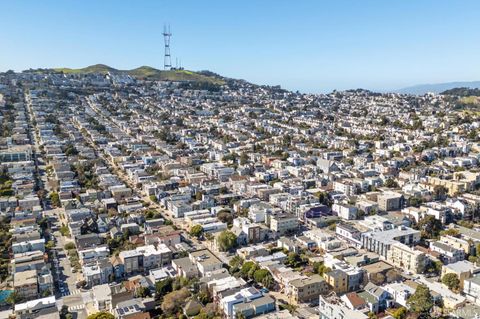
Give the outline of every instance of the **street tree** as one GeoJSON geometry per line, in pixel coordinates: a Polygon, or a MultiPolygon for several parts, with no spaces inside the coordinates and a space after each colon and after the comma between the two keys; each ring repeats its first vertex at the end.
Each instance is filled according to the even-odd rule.
{"type": "Polygon", "coordinates": [[[414,294],[408,299],[407,304],[410,308],[411,311],[424,315],[428,315],[433,307],[434,303],[433,302],[433,298],[428,287],[422,284],[418,285],[414,294]]]}
{"type": "Polygon", "coordinates": [[[457,291],[460,286],[460,281],[458,277],[455,273],[446,273],[442,278],[442,283],[447,286],[450,290],[452,290],[457,291]]]}
{"type": "Polygon", "coordinates": [[[203,234],[204,230],[202,226],[200,225],[194,225],[190,230],[190,235],[194,237],[198,238],[203,234]]]}
{"type": "Polygon", "coordinates": [[[217,237],[217,241],[218,247],[220,251],[227,251],[237,246],[237,236],[233,233],[229,231],[225,230],[217,237]]]}

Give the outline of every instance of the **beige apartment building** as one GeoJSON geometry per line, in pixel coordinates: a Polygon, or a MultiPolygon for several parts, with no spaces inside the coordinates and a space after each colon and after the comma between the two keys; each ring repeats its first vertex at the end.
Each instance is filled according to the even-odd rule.
{"type": "Polygon", "coordinates": [[[18,272],[14,274],[14,289],[17,295],[24,300],[30,300],[38,298],[38,291],[37,270],[26,270],[28,271],[18,272]]]}
{"type": "Polygon", "coordinates": [[[427,259],[426,254],[422,252],[414,249],[404,244],[400,243],[396,243],[391,245],[391,247],[387,255],[387,262],[391,263],[394,266],[410,272],[415,274],[423,272],[425,268],[427,259]]]}
{"type": "Polygon", "coordinates": [[[465,254],[472,254],[475,248],[475,244],[466,240],[452,236],[448,235],[445,235],[440,237],[440,241],[456,249],[464,250],[465,254]]]}
{"type": "Polygon", "coordinates": [[[401,194],[393,192],[384,192],[386,193],[379,194],[377,197],[377,201],[379,210],[384,211],[389,211],[398,210],[401,208],[403,197],[401,194]]]}
{"type": "Polygon", "coordinates": [[[296,304],[307,302],[318,299],[318,295],[327,293],[329,290],[329,286],[327,282],[319,275],[314,275],[309,277],[296,279],[290,282],[289,284],[291,288],[290,291],[291,293],[289,297],[291,303],[296,304]]]}
{"type": "Polygon", "coordinates": [[[427,187],[430,191],[434,191],[435,186],[442,186],[446,188],[450,196],[454,196],[454,195],[463,193],[470,189],[472,184],[470,181],[464,180],[454,180],[456,179],[449,180],[443,179],[436,177],[427,177],[427,187]]]}
{"type": "Polygon", "coordinates": [[[270,220],[270,229],[277,232],[281,235],[283,235],[288,232],[293,232],[297,231],[299,226],[299,222],[298,218],[294,215],[283,215],[279,216],[272,216],[270,220]]]}

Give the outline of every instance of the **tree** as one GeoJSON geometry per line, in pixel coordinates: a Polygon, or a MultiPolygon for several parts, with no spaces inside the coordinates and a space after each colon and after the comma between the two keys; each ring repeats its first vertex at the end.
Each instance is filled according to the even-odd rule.
{"type": "Polygon", "coordinates": [[[438,261],[431,262],[429,263],[429,267],[427,268],[427,272],[432,273],[436,273],[434,274],[439,275],[441,272],[443,265],[443,264],[441,261],[437,260],[438,261]]]}
{"type": "Polygon", "coordinates": [[[442,229],[442,225],[441,221],[436,219],[433,215],[427,215],[422,219],[418,222],[417,226],[418,228],[421,232],[421,236],[424,238],[429,239],[436,238],[440,235],[439,234],[442,229]]]}
{"type": "Polygon", "coordinates": [[[296,311],[298,306],[294,304],[292,304],[288,303],[290,304],[286,304],[280,307],[289,311],[289,313],[293,315],[296,311]]]}
{"type": "Polygon", "coordinates": [[[64,245],[64,249],[67,250],[75,249],[76,248],[74,243],[72,242],[68,242],[70,243],[67,243],[64,245]]]}
{"type": "Polygon", "coordinates": [[[240,156],[240,165],[245,165],[248,161],[248,157],[246,153],[244,152],[242,152],[240,156]]]}
{"type": "Polygon", "coordinates": [[[322,191],[318,192],[314,195],[317,196],[320,202],[320,203],[324,203],[325,199],[327,196],[328,195],[324,192],[320,192],[322,191]]]}
{"type": "Polygon", "coordinates": [[[427,315],[433,307],[433,298],[428,287],[422,284],[418,285],[414,294],[408,298],[407,304],[410,308],[411,311],[421,314],[427,315]]]}
{"type": "Polygon", "coordinates": [[[249,212],[249,208],[241,208],[239,213],[237,214],[242,217],[247,217],[249,212]]]}
{"type": "Polygon", "coordinates": [[[142,286],[138,288],[137,288],[135,292],[135,296],[138,298],[145,298],[151,295],[150,291],[148,287],[144,287],[142,286]]]}
{"type": "Polygon", "coordinates": [[[169,277],[167,278],[162,280],[155,283],[155,298],[158,300],[162,298],[167,294],[173,290],[173,279],[169,277]]]}
{"type": "Polygon", "coordinates": [[[273,284],[273,278],[269,271],[265,269],[259,269],[255,271],[254,274],[253,279],[254,277],[255,282],[262,284],[263,286],[267,288],[271,288],[273,284]]]}
{"type": "Polygon", "coordinates": [[[52,192],[49,197],[51,202],[54,207],[59,207],[61,206],[60,197],[59,199],[59,194],[56,192],[52,192]]]}
{"type": "Polygon", "coordinates": [[[197,191],[195,195],[195,199],[198,201],[202,200],[203,196],[203,193],[201,191],[197,191]]]}
{"type": "Polygon", "coordinates": [[[22,301],[22,299],[14,290],[5,300],[7,304],[13,305],[22,301]]]}
{"type": "Polygon", "coordinates": [[[94,314],[89,315],[87,318],[88,319],[115,319],[114,315],[108,312],[102,311],[103,312],[98,312],[94,314]]]}
{"type": "Polygon", "coordinates": [[[63,305],[59,313],[59,315],[60,319],[73,319],[73,317],[72,313],[69,312],[68,307],[69,306],[63,305]]]}
{"type": "Polygon", "coordinates": [[[409,199],[409,204],[414,207],[418,207],[422,204],[423,200],[421,197],[414,196],[409,199]]]}
{"type": "Polygon", "coordinates": [[[398,183],[394,180],[390,178],[385,181],[385,187],[390,188],[397,188],[399,187],[398,183]]]}
{"type": "Polygon", "coordinates": [[[43,231],[44,231],[48,228],[49,222],[48,224],[48,219],[47,217],[43,217],[38,223],[38,224],[43,231]]]}
{"type": "Polygon", "coordinates": [[[375,273],[370,276],[370,280],[373,284],[378,285],[382,285],[385,281],[385,275],[383,273],[379,272],[377,273],[375,273]]]}
{"type": "Polygon", "coordinates": [[[216,312],[215,305],[212,303],[208,303],[205,307],[201,309],[200,314],[199,314],[193,318],[195,319],[211,319],[215,318],[216,312]]]}
{"type": "Polygon", "coordinates": [[[327,228],[331,231],[335,231],[336,229],[336,223],[333,223],[329,225],[328,226],[327,228]]]}
{"type": "Polygon", "coordinates": [[[227,251],[237,246],[237,236],[233,233],[229,231],[226,230],[221,232],[219,236],[217,238],[217,245],[219,250],[222,251],[227,251]]]}
{"type": "Polygon", "coordinates": [[[247,279],[250,271],[254,266],[255,268],[255,263],[252,261],[248,261],[243,264],[240,270],[240,275],[241,273],[242,278],[247,279]]]}
{"type": "Polygon", "coordinates": [[[238,319],[246,319],[246,317],[243,313],[239,312],[237,312],[235,318],[238,319]]]}
{"type": "Polygon", "coordinates": [[[50,250],[55,247],[55,245],[54,241],[50,240],[45,244],[45,248],[48,250],[50,250]]]}
{"type": "Polygon", "coordinates": [[[233,221],[233,214],[226,210],[222,210],[217,214],[217,218],[222,222],[229,224],[231,224],[233,221]]]}
{"type": "Polygon", "coordinates": [[[442,278],[442,283],[447,286],[450,290],[458,290],[460,283],[459,279],[457,275],[453,273],[446,273],[442,278]]]}
{"type": "Polygon", "coordinates": [[[152,210],[147,210],[144,214],[144,215],[147,220],[153,219],[155,215],[155,212],[152,210]]]}
{"type": "MultiPolygon", "coordinates": [[[[86,280],[81,280],[77,282],[77,287],[82,287],[82,288],[86,286],[87,284],[86,280]]],[[[113,280],[114,275],[113,274],[109,275],[112,277],[108,279],[110,280],[108,281],[113,281],[113,280]]]]}
{"type": "Polygon", "coordinates": [[[476,256],[480,257],[480,243],[479,243],[478,244],[477,243],[475,247],[476,249],[476,256]]]}
{"type": "Polygon", "coordinates": [[[325,266],[323,262],[314,262],[313,267],[315,273],[321,275],[319,276],[323,276],[323,274],[327,273],[332,270],[330,268],[325,266]]]}
{"type": "Polygon", "coordinates": [[[67,316],[72,315],[69,312],[68,307],[67,305],[63,305],[61,308],[61,310],[59,312],[60,319],[65,319],[70,318],[67,316]]]}
{"type": "Polygon", "coordinates": [[[235,255],[229,262],[229,266],[232,267],[238,267],[242,266],[243,262],[243,260],[239,255],[235,255]]]}
{"type": "Polygon", "coordinates": [[[459,235],[459,231],[457,229],[453,228],[450,228],[446,230],[440,232],[441,235],[446,235],[453,236],[455,237],[459,235]]]}
{"type": "Polygon", "coordinates": [[[242,266],[243,260],[239,255],[235,255],[229,262],[230,269],[230,273],[232,274],[238,272],[242,266]]]}
{"type": "Polygon", "coordinates": [[[200,225],[194,225],[190,230],[190,235],[194,237],[198,238],[203,234],[204,230],[202,226],[200,225]]]}
{"type": "Polygon", "coordinates": [[[447,190],[444,186],[438,185],[434,187],[433,194],[435,199],[439,200],[444,199],[447,193],[448,193],[448,188],[447,190]]]}
{"type": "Polygon", "coordinates": [[[78,154],[78,150],[76,149],[74,145],[70,144],[68,144],[65,150],[65,155],[68,156],[73,156],[78,154]]]}
{"type": "Polygon", "coordinates": [[[199,291],[196,296],[197,300],[203,304],[203,305],[207,305],[210,301],[211,302],[213,298],[212,297],[207,287],[204,286],[200,288],[199,291]]]}
{"type": "Polygon", "coordinates": [[[185,305],[187,297],[189,297],[190,293],[187,288],[184,287],[179,290],[175,291],[173,291],[164,296],[163,300],[161,304],[161,308],[164,313],[168,315],[173,315],[180,309],[185,305]]]}
{"type": "Polygon", "coordinates": [[[397,309],[392,313],[392,316],[396,319],[404,319],[406,317],[407,313],[407,309],[405,307],[401,307],[397,309]]]}
{"type": "Polygon", "coordinates": [[[398,281],[401,279],[401,275],[395,269],[391,269],[387,271],[386,275],[386,279],[388,283],[398,281]]]}
{"type": "Polygon", "coordinates": [[[154,195],[150,195],[149,198],[152,202],[157,203],[158,201],[157,197],[154,195]]]}
{"type": "Polygon", "coordinates": [[[296,268],[302,265],[303,263],[303,261],[299,254],[298,254],[294,252],[290,252],[287,256],[286,260],[285,261],[285,265],[289,266],[293,268],[296,268]]]}
{"type": "Polygon", "coordinates": [[[62,235],[62,236],[69,237],[70,237],[70,232],[68,226],[67,226],[64,224],[63,223],[59,230],[62,235]]]}

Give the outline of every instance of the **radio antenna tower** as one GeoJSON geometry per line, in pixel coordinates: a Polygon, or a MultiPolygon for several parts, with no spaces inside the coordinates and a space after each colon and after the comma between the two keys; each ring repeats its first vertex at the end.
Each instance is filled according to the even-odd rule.
{"type": "Polygon", "coordinates": [[[164,69],[166,70],[170,70],[172,66],[171,64],[170,45],[170,38],[172,35],[171,31],[170,30],[170,26],[166,27],[168,26],[164,25],[164,31],[163,33],[165,46],[164,59],[164,69]]]}

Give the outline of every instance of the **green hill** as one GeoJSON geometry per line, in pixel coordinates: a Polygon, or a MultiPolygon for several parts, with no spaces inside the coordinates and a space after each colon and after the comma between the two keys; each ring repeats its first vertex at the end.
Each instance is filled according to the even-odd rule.
{"type": "Polygon", "coordinates": [[[119,70],[103,64],[98,64],[79,69],[63,68],[55,68],[54,70],[58,72],[62,72],[66,74],[80,74],[99,73],[103,74],[110,73],[124,73],[140,79],[167,81],[180,81],[203,82],[218,84],[223,84],[224,80],[220,76],[206,75],[191,71],[185,70],[160,70],[147,66],[143,66],[130,70],[119,70]]]}
{"type": "Polygon", "coordinates": [[[109,72],[115,73],[120,71],[113,68],[103,64],[95,64],[97,65],[92,65],[87,67],[78,69],[64,68],[55,68],[54,70],[58,72],[62,72],[66,74],[72,74],[91,73],[100,73],[105,74],[109,72]]]}
{"type": "Polygon", "coordinates": [[[443,92],[441,92],[441,94],[446,95],[454,95],[462,97],[479,96],[480,96],[480,90],[479,88],[459,87],[457,88],[455,88],[447,90],[443,92]]]}

